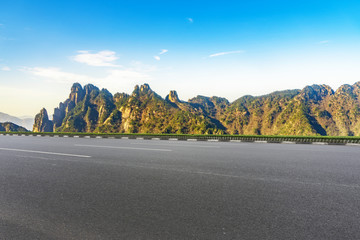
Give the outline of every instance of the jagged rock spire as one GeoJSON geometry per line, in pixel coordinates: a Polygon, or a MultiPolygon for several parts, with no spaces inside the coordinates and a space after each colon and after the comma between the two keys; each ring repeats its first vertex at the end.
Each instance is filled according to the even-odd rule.
{"type": "Polygon", "coordinates": [[[171,90],[173,91],[170,91],[169,95],[167,95],[165,99],[173,103],[177,103],[180,102],[177,92],[175,90],[171,90]]]}
{"type": "Polygon", "coordinates": [[[33,126],[33,131],[36,132],[53,132],[53,122],[50,120],[49,120],[47,112],[45,108],[42,108],[40,112],[40,113],[35,116],[35,122],[33,126]]]}

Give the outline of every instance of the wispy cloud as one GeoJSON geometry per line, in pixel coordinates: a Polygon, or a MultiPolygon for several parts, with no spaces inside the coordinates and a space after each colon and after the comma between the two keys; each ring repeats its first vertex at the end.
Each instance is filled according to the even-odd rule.
{"type": "Polygon", "coordinates": [[[169,51],[166,49],[162,49],[160,53],[158,54],[161,55],[167,53],[169,51]]]}
{"type": "Polygon", "coordinates": [[[93,80],[93,78],[84,75],[67,72],[61,70],[61,69],[53,67],[43,68],[45,67],[32,67],[34,68],[28,67],[26,67],[21,70],[31,74],[37,76],[49,79],[50,80],[54,80],[57,82],[65,83],[82,82],[88,82],[93,80]]]}
{"type": "Polygon", "coordinates": [[[325,40],[318,42],[318,44],[323,44],[321,45],[327,44],[331,41],[328,40],[325,40]]]}
{"type": "Polygon", "coordinates": [[[160,61],[161,60],[160,56],[157,56],[160,55],[162,55],[168,52],[170,50],[165,49],[161,49],[161,52],[160,50],[159,54],[155,56],[154,55],[155,60],[160,61]]]}
{"type": "Polygon", "coordinates": [[[189,23],[193,23],[194,22],[193,18],[186,18],[186,19],[189,23]]]}
{"type": "Polygon", "coordinates": [[[245,53],[244,52],[243,50],[236,50],[238,51],[234,51],[222,52],[216,53],[209,55],[210,58],[215,57],[226,55],[231,54],[245,53]]]}
{"type": "Polygon", "coordinates": [[[162,49],[159,53],[159,54],[155,56],[154,57],[155,60],[160,61],[161,60],[160,56],[157,56],[160,55],[162,55],[168,52],[168,50],[166,49],[162,49]]]}
{"type": "Polygon", "coordinates": [[[11,71],[11,68],[7,66],[4,66],[0,68],[2,69],[0,70],[5,71],[11,71]]]}
{"type": "Polygon", "coordinates": [[[64,71],[58,68],[50,67],[46,68],[42,67],[36,67],[30,68],[26,67],[21,70],[32,75],[40,77],[53,82],[70,84],[76,82],[83,84],[92,83],[101,87],[115,88],[115,91],[119,91],[122,87],[126,86],[129,87],[147,80],[151,79],[149,75],[140,71],[131,68],[125,69],[110,69],[106,71],[104,76],[100,78],[96,78],[81,74],[73,73],[64,71]]]}
{"type": "Polygon", "coordinates": [[[114,63],[118,58],[116,55],[116,52],[112,51],[105,50],[96,53],[92,53],[89,51],[78,51],[79,54],[73,57],[74,60],[81,63],[84,63],[91,66],[102,67],[119,67],[121,66],[114,63]]]}

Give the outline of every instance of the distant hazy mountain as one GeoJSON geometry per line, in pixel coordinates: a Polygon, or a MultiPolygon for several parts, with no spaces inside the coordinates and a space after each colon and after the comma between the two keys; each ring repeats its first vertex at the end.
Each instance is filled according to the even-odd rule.
{"type": "Polygon", "coordinates": [[[335,91],[326,85],[317,85],[307,86],[301,90],[296,89],[275,92],[262,96],[244,96],[231,103],[226,98],[198,96],[186,102],[179,99],[176,91],[171,91],[164,99],[153,91],[147,84],[136,86],[132,94],[120,93],[113,95],[105,89],[101,90],[95,86],[90,84],[83,87],[77,83],[73,85],[68,99],[63,102],[54,110],[53,121],[49,120],[46,110],[44,108],[36,117],[34,131],[94,132],[147,133],[177,133],[200,134],[244,134],[267,135],[326,135],[337,136],[360,135],[360,81],[352,85],[344,85],[335,91]]]}
{"type": "Polygon", "coordinates": [[[12,116],[5,113],[0,112],[0,122],[11,122],[24,127],[27,129],[31,130],[33,128],[34,118],[30,117],[20,117],[22,118],[12,116]]]}
{"type": "Polygon", "coordinates": [[[22,127],[10,122],[3,122],[5,123],[0,123],[0,131],[13,132],[24,132],[29,131],[23,127],[22,127]]]}

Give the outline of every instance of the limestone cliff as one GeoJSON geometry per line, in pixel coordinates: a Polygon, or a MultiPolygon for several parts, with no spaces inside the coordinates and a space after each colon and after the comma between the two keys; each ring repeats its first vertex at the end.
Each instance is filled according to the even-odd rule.
{"type": "Polygon", "coordinates": [[[44,108],[42,109],[41,109],[40,113],[35,116],[35,119],[33,127],[33,132],[53,132],[53,122],[50,120],[49,120],[47,112],[45,108],[44,108]]]}

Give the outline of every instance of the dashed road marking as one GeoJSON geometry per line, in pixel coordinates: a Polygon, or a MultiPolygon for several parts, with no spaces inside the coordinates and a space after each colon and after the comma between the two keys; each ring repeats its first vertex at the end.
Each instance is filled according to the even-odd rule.
{"type": "Polygon", "coordinates": [[[78,157],[85,158],[89,158],[92,156],[83,155],[71,154],[65,153],[49,152],[40,151],[32,150],[19,149],[5,148],[0,148],[0,150],[8,151],[23,152],[36,153],[43,154],[54,155],[65,156],[78,157]]]}

